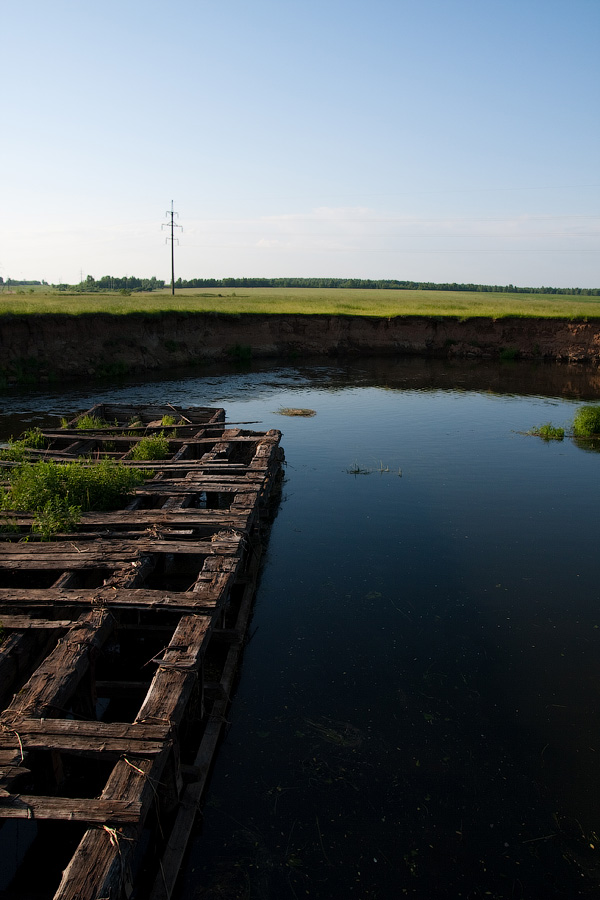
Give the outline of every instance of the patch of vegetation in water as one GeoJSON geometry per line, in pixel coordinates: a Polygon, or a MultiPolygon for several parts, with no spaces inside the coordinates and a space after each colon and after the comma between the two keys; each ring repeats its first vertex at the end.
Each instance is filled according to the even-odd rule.
{"type": "Polygon", "coordinates": [[[600,435],[600,405],[583,405],[577,412],[574,418],[573,425],[573,434],[577,437],[592,437],[600,435]]]}
{"type": "Polygon", "coordinates": [[[316,415],[316,411],[311,409],[305,408],[300,408],[280,407],[276,412],[276,414],[292,417],[312,417],[316,415]]]}
{"type": "Polygon", "coordinates": [[[541,437],[544,441],[557,440],[561,441],[564,439],[565,431],[563,427],[555,426],[549,422],[542,425],[533,427],[528,433],[529,434],[541,437]]]}

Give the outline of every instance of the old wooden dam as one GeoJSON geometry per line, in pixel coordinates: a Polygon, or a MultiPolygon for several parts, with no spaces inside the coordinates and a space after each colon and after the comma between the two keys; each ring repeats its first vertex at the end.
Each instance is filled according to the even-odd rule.
{"type": "MultiPolygon", "coordinates": [[[[0,855],[10,871],[2,897],[65,900],[140,897],[162,900],[171,896],[223,726],[250,616],[265,531],[280,481],[283,454],[278,431],[254,432],[226,423],[224,409],[158,407],[144,408],[101,405],[87,412],[105,425],[83,429],[81,416],[56,430],[43,430],[44,448],[27,450],[29,458],[60,462],[83,458],[90,467],[105,459],[121,460],[127,466],[150,470],[120,510],[83,512],[77,529],[43,542],[34,528],[32,511],[20,510],[0,515],[0,855]],[[168,458],[139,463],[131,450],[145,437],[160,434],[168,438],[168,458]]],[[[6,484],[12,461],[1,461],[6,484]]]]}

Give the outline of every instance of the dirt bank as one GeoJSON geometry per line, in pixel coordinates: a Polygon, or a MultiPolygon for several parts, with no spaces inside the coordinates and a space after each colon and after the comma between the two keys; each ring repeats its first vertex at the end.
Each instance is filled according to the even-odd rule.
{"type": "Polygon", "coordinates": [[[83,375],[88,377],[163,369],[223,359],[278,358],[296,359],[309,356],[410,355],[446,357],[517,357],[600,364],[600,321],[579,322],[551,319],[500,319],[474,318],[463,321],[444,317],[417,317],[373,318],[356,316],[179,314],[170,313],[161,315],[9,316],[0,318],[0,372],[4,380],[32,380],[83,375]]]}

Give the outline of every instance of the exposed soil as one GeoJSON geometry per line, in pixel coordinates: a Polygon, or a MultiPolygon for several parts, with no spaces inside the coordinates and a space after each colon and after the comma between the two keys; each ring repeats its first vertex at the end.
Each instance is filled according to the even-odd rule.
{"type": "Polygon", "coordinates": [[[600,361],[600,321],[577,321],[531,318],[486,318],[414,317],[374,318],[357,316],[178,314],[116,316],[96,314],[78,316],[58,315],[9,316],[0,318],[0,375],[9,380],[45,380],[53,377],[114,375],[170,368],[226,359],[327,357],[389,355],[411,355],[445,357],[546,359],[599,365],[600,361]]]}

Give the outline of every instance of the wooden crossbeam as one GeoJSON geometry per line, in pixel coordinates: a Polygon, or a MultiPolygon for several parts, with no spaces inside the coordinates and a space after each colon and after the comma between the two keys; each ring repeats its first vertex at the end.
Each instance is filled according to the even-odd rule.
{"type": "Polygon", "coordinates": [[[10,615],[0,612],[0,623],[5,630],[23,631],[37,629],[49,630],[54,629],[64,629],[74,625],[74,620],[70,619],[56,619],[36,618],[25,615],[10,615]]]}
{"type": "MultiPolygon", "coordinates": [[[[163,609],[179,612],[200,612],[205,609],[214,609],[221,601],[234,576],[234,571],[225,570],[206,579],[198,578],[194,591],[180,592],[168,592],[163,590],[107,588],[91,589],[22,589],[0,588],[0,607],[5,606],[18,608],[45,607],[86,607],[99,608],[163,609]]],[[[4,621],[1,613],[0,620],[4,621]]]]}
{"type": "Polygon", "coordinates": [[[133,800],[74,799],[65,797],[34,796],[17,794],[10,794],[6,797],[0,796],[0,818],[14,818],[47,819],[65,821],[75,821],[105,825],[119,825],[135,823],[139,820],[141,811],[141,802],[133,800]]]}
{"type": "MultiPolygon", "coordinates": [[[[131,526],[162,527],[203,527],[211,530],[231,528],[245,528],[247,524],[244,515],[236,511],[189,507],[163,509],[113,510],[106,512],[83,512],[80,518],[81,526],[105,527],[109,526],[114,528],[131,526]]],[[[34,520],[32,515],[16,511],[10,514],[10,523],[17,525],[29,524],[34,520]]],[[[188,486],[188,494],[191,492],[188,486]]]]}
{"type": "Polygon", "coordinates": [[[166,541],[141,539],[130,542],[121,549],[116,542],[104,542],[100,544],[90,541],[87,545],[83,542],[67,542],[51,544],[0,544],[0,570],[7,569],[53,570],[57,571],[98,568],[112,570],[127,564],[134,564],[143,554],[171,554],[201,557],[206,556],[237,554],[240,549],[242,534],[230,540],[201,541],[192,539],[184,541],[180,540],[166,541]]]}
{"type": "Polygon", "coordinates": [[[139,723],[134,724],[79,721],[66,719],[30,718],[23,717],[11,724],[8,729],[3,730],[0,723],[0,751],[54,750],[84,754],[102,754],[107,756],[125,754],[148,757],[155,756],[163,750],[166,743],[170,740],[171,730],[170,725],[162,725],[139,723]]]}

